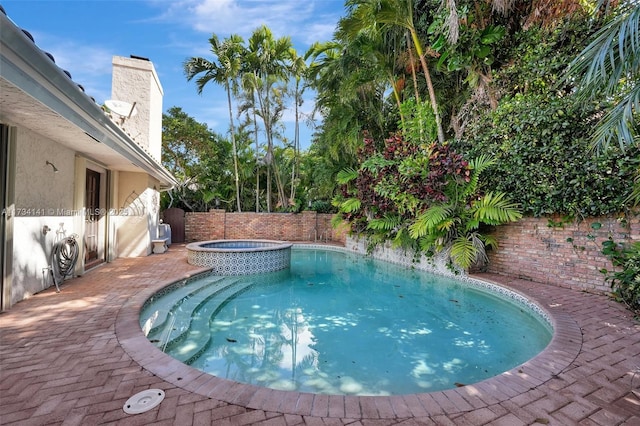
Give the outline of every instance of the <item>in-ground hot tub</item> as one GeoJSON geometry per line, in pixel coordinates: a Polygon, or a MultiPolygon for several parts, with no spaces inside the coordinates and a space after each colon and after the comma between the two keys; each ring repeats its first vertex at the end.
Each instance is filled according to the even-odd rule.
{"type": "Polygon", "coordinates": [[[187,245],[188,257],[188,263],[198,266],[211,268],[212,272],[221,275],[242,275],[282,270],[290,267],[291,253],[292,244],[288,242],[267,240],[214,240],[192,243],[187,245]]]}

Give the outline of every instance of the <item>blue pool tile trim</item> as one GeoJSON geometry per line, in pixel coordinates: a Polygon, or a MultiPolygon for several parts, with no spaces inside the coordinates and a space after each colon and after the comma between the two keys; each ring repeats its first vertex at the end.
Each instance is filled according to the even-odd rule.
{"type": "Polygon", "coordinates": [[[189,264],[210,268],[212,272],[221,275],[245,275],[283,270],[290,267],[291,251],[292,243],[279,241],[241,240],[217,240],[215,241],[206,241],[187,245],[187,260],[189,264]]]}

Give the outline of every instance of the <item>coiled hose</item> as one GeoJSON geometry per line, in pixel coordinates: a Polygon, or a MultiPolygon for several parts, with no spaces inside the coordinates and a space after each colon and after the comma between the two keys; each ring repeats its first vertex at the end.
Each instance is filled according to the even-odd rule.
{"type": "Polygon", "coordinates": [[[51,272],[57,292],[61,291],[59,287],[66,277],[72,274],[78,258],[79,250],[75,234],[74,234],[54,244],[51,255],[51,272]]]}

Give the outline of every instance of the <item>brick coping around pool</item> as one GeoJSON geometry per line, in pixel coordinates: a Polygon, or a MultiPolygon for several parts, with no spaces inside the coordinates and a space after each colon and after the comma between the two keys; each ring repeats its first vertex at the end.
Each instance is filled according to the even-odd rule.
{"type": "Polygon", "coordinates": [[[447,391],[390,397],[329,396],[277,391],[240,384],[210,376],[179,363],[158,350],[143,336],[138,321],[138,311],[145,298],[161,287],[204,271],[187,263],[185,246],[173,243],[166,252],[138,258],[120,258],[64,282],[59,293],[52,287],[19,303],[0,315],[0,425],[116,425],[317,426],[424,426],[428,425],[495,426],[521,426],[539,424],[554,426],[621,426],[640,425],[640,324],[624,306],[605,296],[504,276],[482,274],[475,277],[499,284],[527,296],[549,312],[556,329],[552,342],[543,353],[523,365],[492,379],[447,391]],[[140,414],[127,414],[123,408],[130,397],[148,389],[162,389],[166,397],[157,407],[140,414]]]}
{"type": "Polygon", "coordinates": [[[270,411],[301,416],[314,416],[319,414],[319,407],[329,408],[328,417],[358,417],[366,413],[367,418],[374,419],[397,418],[400,412],[410,417],[422,413],[412,412],[412,406],[427,410],[430,415],[437,414],[451,415],[485,407],[502,402],[535,388],[556,377],[576,359],[582,344],[582,336],[580,328],[572,318],[562,310],[562,305],[550,303],[538,296],[519,291],[548,314],[554,330],[552,340],[544,350],[532,359],[499,375],[480,382],[447,390],[420,394],[389,396],[362,396],[328,395],[276,390],[238,382],[214,376],[186,365],[164,353],[151,343],[141,331],[139,323],[139,314],[146,300],[167,284],[159,284],[148,287],[130,298],[123,306],[116,319],[115,328],[117,337],[122,347],[133,360],[158,377],[182,389],[203,396],[252,409],[270,411]]]}

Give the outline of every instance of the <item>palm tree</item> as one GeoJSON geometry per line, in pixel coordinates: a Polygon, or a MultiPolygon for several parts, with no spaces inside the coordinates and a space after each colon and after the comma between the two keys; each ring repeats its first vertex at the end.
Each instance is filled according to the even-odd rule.
{"type": "Polygon", "coordinates": [[[390,30],[394,27],[399,27],[408,31],[412,42],[424,73],[430,100],[436,123],[438,139],[440,143],[444,143],[445,139],[439,112],[438,104],[428,65],[427,64],[423,47],[418,35],[414,22],[413,0],[351,0],[346,3],[351,9],[351,14],[357,18],[352,22],[357,25],[350,30],[356,32],[377,27],[379,23],[382,24],[381,31],[385,32],[390,30]]]}
{"type": "Polygon", "coordinates": [[[212,81],[218,84],[224,85],[227,95],[230,124],[230,134],[232,142],[236,196],[237,211],[241,213],[241,205],[237,150],[235,138],[235,131],[231,98],[232,85],[238,76],[244,48],[243,46],[244,40],[238,35],[232,35],[226,39],[221,43],[214,33],[209,41],[213,55],[217,58],[217,63],[200,57],[193,57],[184,62],[184,70],[188,81],[192,80],[195,76],[202,74],[196,81],[198,93],[202,94],[203,89],[206,84],[212,81]]]}
{"type": "Polygon", "coordinates": [[[296,194],[296,177],[299,172],[300,138],[299,126],[300,116],[299,108],[303,102],[302,96],[304,92],[305,86],[300,84],[305,76],[307,71],[307,64],[305,61],[305,57],[299,56],[295,50],[291,49],[290,53],[291,61],[289,67],[290,74],[295,80],[294,92],[295,116],[294,141],[294,155],[291,176],[291,181],[290,202],[294,201],[296,194]]]}
{"type": "Polygon", "coordinates": [[[254,87],[257,87],[258,81],[257,71],[247,72],[242,75],[241,82],[242,91],[239,97],[244,100],[239,107],[239,114],[246,114],[253,127],[254,140],[255,146],[255,172],[256,178],[255,201],[255,210],[257,214],[260,210],[260,162],[259,127],[257,119],[257,110],[254,87]]]}
{"type": "MultiPolygon", "coordinates": [[[[611,17],[594,36],[593,40],[569,65],[569,72],[564,82],[575,78],[578,88],[578,95],[585,99],[614,99],[614,106],[602,117],[594,134],[593,140],[596,147],[606,147],[615,137],[621,148],[638,142],[638,138],[636,117],[640,109],[640,8],[635,0],[622,1],[618,7],[611,10],[611,17]]],[[[610,0],[600,0],[596,12],[602,11],[605,6],[609,6],[610,0]]]]}
{"type": "Polygon", "coordinates": [[[522,216],[517,204],[510,201],[506,194],[501,192],[478,194],[479,178],[483,171],[496,162],[489,156],[482,155],[470,162],[471,178],[469,182],[459,182],[453,186],[449,186],[444,190],[447,196],[444,201],[434,202],[409,225],[409,234],[412,239],[417,240],[422,250],[427,252],[431,251],[437,253],[443,251],[454,264],[466,269],[474,265],[483,264],[488,261],[485,247],[497,248],[497,241],[494,236],[482,231],[482,225],[494,226],[519,220],[522,216]]]}
{"type": "Polygon", "coordinates": [[[322,131],[317,134],[314,143],[335,163],[354,163],[357,151],[362,142],[362,132],[365,128],[370,133],[383,137],[389,133],[385,127],[384,102],[388,86],[381,77],[380,68],[370,61],[370,55],[363,56],[361,43],[352,43],[329,42],[314,44],[306,55],[312,60],[309,66],[308,82],[317,92],[316,103],[314,113],[319,113],[323,117],[322,131]]]}
{"type": "MultiPolygon", "coordinates": [[[[593,143],[596,148],[606,148],[615,138],[621,148],[639,143],[637,115],[640,111],[640,11],[636,1],[630,0],[623,1],[617,8],[609,9],[610,0],[599,0],[594,13],[611,12],[610,20],[594,34],[593,41],[570,63],[564,82],[575,80],[578,88],[577,95],[583,99],[592,99],[596,98],[613,99],[614,105],[600,120],[593,136],[593,143]]],[[[640,169],[633,185],[633,189],[628,201],[635,205],[640,204],[640,169]]]]}
{"type": "MultiPolygon", "coordinates": [[[[397,31],[393,28],[388,28],[384,32],[377,26],[365,21],[364,17],[360,14],[355,13],[339,21],[336,37],[347,42],[349,50],[357,50],[362,58],[372,67],[376,68],[375,76],[385,76],[399,111],[402,100],[401,92],[404,85],[404,75],[397,76],[397,71],[402,64],[400,59],[404,52],[404,30],[397,31]]],[[[403,120],[401,111],[399,117],[403,120]]]]}
{"type": "Polygon", "coordinates": [[[287,72],[292,46],[289,36],[275,39],[270,29],[263,25],[254,31],[248,41],[248,49],[244,56],[244,72],[254,76],[246,80],[250,88],[255,94],[257,114],[263,121],[267,145],[265,160],[267,167],[267,211],[271,212],[271,178],[270,173],[273,168],[277,187],[279,204],[286,208],[288,203],[277,167],[273,150],[276,125],[284,110],[282,97],[285,92],[277,87],[278,83],[286,82],[288,78],[287,72]]]}

